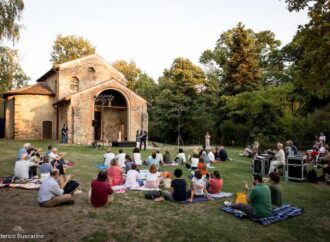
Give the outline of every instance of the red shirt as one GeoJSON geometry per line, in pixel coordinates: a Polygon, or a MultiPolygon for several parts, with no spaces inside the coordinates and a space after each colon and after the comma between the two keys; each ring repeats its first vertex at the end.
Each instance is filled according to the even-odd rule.
{"type": "Polygon", "coordinates": [[[108,182],[102,182],[97,180],[93,180],[91,184],[91,203],[94,207],[98,207],[103,206],[108,203],[108,195],[112,194],[113,192],[113,191],[108,182]]]}
{"type": "Polygon", "coordinates": [[[206,175],[207,173],[207,166],[203,163],[199,162],[198,164],[198,168],[197,166],[198,170],[200,170],[202,174],[202,175],[206,175]]]}
{"type": "Polygon", "coordinates": [[[210,178],[209,181],[209,187],[208,192],[212,194],[216,194],[220,192],[221,192],[222,187],[223,183],[223,179],[210,178]]]}

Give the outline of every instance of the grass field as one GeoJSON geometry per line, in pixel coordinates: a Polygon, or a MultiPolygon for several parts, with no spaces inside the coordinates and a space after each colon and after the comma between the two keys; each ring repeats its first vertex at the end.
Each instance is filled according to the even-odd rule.
{"type": "MultiPolygon", "coordinates": [[[[57,144],[58,149],[67,153],[66,159],[77,162],[75,166],[67,171],[80,183],[80,188],[84,193],[75,196],[77,202],[72,206],[65,206],[53,208],[39,208],[37,201],[37,191],[4,188],[0,190],[0,234],[15,234],[14,226],[21,226],[22,230],[21,234],[41,234],[46,235],[44,241],[329,241],[330,231],[330,186],[323,184],[314,184],[282,181],[284,202],[304,208],[304,215],[268,226],[263,226],[247,220],[239,220],[231,215],[219,211],[219,207],[223,205],[223,200],[187,205],[181,205],[166,201],[162,202],[145,201],[143,192],[127,192],[123,194],[114,194],[114,201],[110,206],[101,208],[93,208],[88,205],[87,194],[91,180],[95,178],[98,171],[94,166],[102,162],[102,155],[106,150],[94,150],[86,146],[63,145],[57,144]]],[[[247,181],[251,183],[251,173],[249,159],[244,159],[238,155],[241,150],[237,148],[226,148],[233,161],[215,165],[220,172],[224,180],[223,191],[236,193],[243,190],[244,182],[247,181]]],[[[4,140],[0,140],[0,177],[5,177],[11,175],[14,166],[16,152],[23,142],[4,140]]],[[[45,151],[48,143],[32,141],[33,147],[40,147],[45,151]]],[[[168,147],[173,157],[176,152],[176,147],[168,147]]],[[[150,154],[151,150],[141,153],[144,159],[150,154]]],[[[131,154],[132,149],[125,148],[126,153],[131,154]]],[[[184,176],[187,177],[188,172],[185,168],[184,176]]],[[[173,171],[173,168],[166,168],[161,169],[173,171]]],[[[185,152],[190,152],[188,147],[185,152]]]]}

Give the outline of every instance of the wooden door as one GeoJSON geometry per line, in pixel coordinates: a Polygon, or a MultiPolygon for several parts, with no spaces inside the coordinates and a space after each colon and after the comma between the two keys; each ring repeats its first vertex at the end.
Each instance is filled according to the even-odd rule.
{"type": "Polygon", "coordinates": [[[43,127],[43,139],[52,139],[52,121],[43,121],[42,125],[43,127]]]}

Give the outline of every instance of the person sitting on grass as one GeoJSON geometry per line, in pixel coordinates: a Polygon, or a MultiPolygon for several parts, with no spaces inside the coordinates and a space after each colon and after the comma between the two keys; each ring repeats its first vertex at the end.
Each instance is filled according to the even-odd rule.
{"type": "Polygon", "coordinates": [[[133,150],[133,159],[136,165],[142,165],[141,153],[140,152],[139,148],[135,147],[133,150]]]}
{"type": "Polygon", "coordinates": [[[43,162],[40,166],[40,174],[41,180],[43,180],[48,177],[49,177],[50,173],[51,172],[53,168],[51,164],[49,164],[49,160],[48,157],[44,157],[43,162]]]}
{"type": "Polygon", "coordinates": [[[268,186],[263,184],[262,176],[258,174],[253,175],[253,183],[254,187],[249,192],[249,188],[246,183],[245,187],[248,193],[247,200],[248,204],[237,203],[233,203],[225,201],[224,204],[233,208],[241,211],[248,215],[250,218],[255,219],[267,217],[272,215],[272,211],[271,192],[268,186]]]}
{"type": "Polygon", "coordinates": [[[175,179],[171,182],[171,186],[173,193],[172,193],[168,191],[162,191],[162,196],[163,194],[164,199],[172,201],[178,201],[178,202],[187,200],[187,189],[186,191],[187,185],[185,179],[181,178],[183,173],[181,169],[175,169],[174,173],[175,179]]]}
{"type": "Polygon", "coordinates": [[[208,193],[212,194],[216,194],[221,192],[223,184],[223,180],[220,175],[219,171],[215,170],[211,176],[208,180],[207,185],[207,189],[208,193]]]}
{"type": "Polygon", "coordinates": [[[202,155],[199,159],[199,162],[197,167],[199,171],[200,170],[201,172],[204,179],[208,173],[207,169],[207,165],[205,164],[203,156],[202,155]]]}
{"type": "Polygon", "coordinates": [[[146,162],[149,167],[152,165],[155,165],[158,171],[160,161],[159,160],[158,158],[157,160],[156,152],[152,152],[152,155],[148,157],[147,161],[146,162]]]}
{"type": "Polygon", "coordinates": [[[117,154],[115,158],[117,161],[119,166],[123,168],[124,170],[126,166],[125,165],[125,158],[126,154],[124,153],[122,149],[119,149],[119,153],[117,154]]]}
{"type": "Polygon", "coordinates": [[[186,156],[182,148],[179,148],[179,153],[177,155],[175,159],[176,161],[176,163],[183,164],[187,163],[186,162],[186,156]]]}
{"type": "Polygon", "coordinates": [[[162,166],[164,164],[163,161],[163,154],[159,151],[161,150],[156,150],[156,157],[159,161],[159,162],[162,166]]]}
{"type": "Polygon", "coordinates": [[[207,154],[210,161],[210,163],[216,162],[215,161],[215,155],[212,148],[210,146],[208,149],[208,153],[207,154]]]}
{"type": "Polygon", "coordinates": [[[196,169],[194,178],[192,180],[192,186],[190,194],[190,199],[187,201],[192,202],[193,200],[193,198],[206,197],[208,198],[208,194],[207,193],[205,180],[203,179],[202,174],[200,170],[197,170],[196,169]]]}
{"type": "Polygon", "coordinates": [[[108,180],[107,173],[106,171],[100,171],[98,174],[97,179],[93,180],[91,184],[91,188],[88,195],[90,204],[95,207],[99,207],[103,206],[108,205],[110,201],[108,198],[113,192],[112,188],[111,187],[111,181],[108,180]]]}
{"type": "Polygon", "coordinates": [[[107,152],[103,155],[104,165],[107,167],[109,167],[112,160],[115,159],[115,155],[112,151],[111,148],[108,148],[107,152]]]}
{"type": "Polygon", "coordinates": [[[163,163],[166,164],[172,164],[173,162],[170,154],[168,150],[166,150],[165,153],[163,160],[163,163]]]}
{"type": "Polygon", "coordinates": [[[64,159],[64,157],[65,153],[61,152],[62,153],[58,153],[58,149],[55,147],[54,147],[49,154],[49,161],[51,165],[55,168],[59,170],[60,174],[61,175],[65,175],[66,171],[64,167],[64,166],[66,163],[64,159]]]}
{"type": "Polygon", "coordinates": [[[210,160],[209,156],[208,156],[206,151],[203,151],[201,157],[200,155],[200,159],[202,157],[206,165],[210,164],[211,161],[210,160]]]}
{"type": "Polygon", "coordinates": [[[40,206],[45,207],[53,207],[59,205],[63,205],[68,204],[72,205],[74,203],[74,199],[71,193],[75,190],[73,189],[74,190],[69,189],[73,187],[69,186],[66,186],[66,183],[64,189],[62,189],[57,181],[57,179],[60,175],[58,169],[54,169],[50,172],[50,176],[44,180],[40,186],[38,197],[38,201],[40,206]]]}
{"type": "Polygon", "coordinates": [[[143,185],[143,181],[142,183],[138,181],[139,171],[138,173],[136,164],[132,164],[131,168],[132,169],[128,170],[126,179],[125,184],[124,184],[126,188],[137,188],[141,186],[139,185],[143,185]]]}
{"type": "Polygon", "coordinates": [[[228,159],[228,156],[226,151],[225,150],[224,146],[220,146],[219,149],[219,155],[220,161],[226,161],[231,159],[228,159]]]}
{"type": "Polygon", "coordinates": [[[147,188],[152,188],[154,189],[159,188],[160,182],[160,173],[159,173],[156,165],[154,164],[152,164],[149,169],[148,174],[147,172],[145,186],[147,188]]]}
{"type": "Polygon", "coordinates": [[[278,207],[282,205],[282,188],[280,184],[280,176],[274,172],[272,172],[269,176],[270,179],[272,183],[269,187],[271,192],[271,198],[273,207],[278,207]]]}
{"type": "Polygon", "coordinates": [[[198,166],[199,160],[199,158],[198,153],[193,153],[193,154],[190,158],[191,163],[190,164],[186,164],[186,168],[193,170],[196,170],[198,166]]]}
{"type": "Polygon", "coordinates": [[[30,178],[29,171],[30,167],[36,167],[38,166],[38,162],[37,161],[33,162],[29,160],[28,159],[28,155],[26,154],[22,154],[21,157],[21,159],[16,161],[15,163],[14,172],[14,177],[16,177],[20,179],[28,179],[30,178]]]}
{"type": "Polygon", "coordinates": [[[107,173],[109,181],[112,181],[112,186],[123,185],[124,183],[124,177],[123,179],[124,170],[120,165],[119,167],[118,163],[117,159],[113,159],[110,164],[110,166],[107,171],[107,173]]]}
{"type": "Polygon", "coordinates": [[[19,160],[21,159],[23,154],[24,154],[28,157],[26,158],[27,160],[30,159],[28,151],[31,147],[31,144],[29,143],[24,143],[26,144],[22,144],[24,145],[18,150],[16,158],[18,158],[15,160],[19,160]]]}
{"type": "Polygon", "coordinates": [[[125,158],[125,173],[127,173],[131,168],[133,164],[135,164],[130,155],[126,155],[125,158]]]}

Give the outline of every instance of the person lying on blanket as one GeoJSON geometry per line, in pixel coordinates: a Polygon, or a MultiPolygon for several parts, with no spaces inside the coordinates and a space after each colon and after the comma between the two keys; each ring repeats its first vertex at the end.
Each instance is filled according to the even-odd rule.
{"type": "Polygon", "coordinates": [[[74,199],[71,193],[75,190],[76,184],[71,183],[67,180],[63,190],[57,181],[60,175],[58,170],[57,169],[53,169],[50,174],[50,176],[43,181],[40,187],[38,197],[38,201],[40,206],[45,207],[53,207],[58,205],[69,204],[71,204],[70,205],[74,203],[74,199]]]}
{"type": "Polygon", "coordinates": [[[216,194],[221,192],[223,184],[223,180],[220,175],[219,171],[215,170],[211,176],[207,181],[207,192],[212,194],[216,194]]]}
{"type": "Polygon", "coordinates": [[[196,169],[194,178],[192,180],[192,185],[190,199],[187,201],[192,202],[193,200],[193,198],[201,197],[205,197],[209,198],[208,195],[206,188],[206,183],[204,179],[200,170],[197,170],[196,169]]]}
{"type": "Polygon", "coordinates": [[[245,184],[245,187],[248,192],[248,196],[247,198],[248,204],[237,203],[233,203],[226,201],[224,202],[225,206],[229,206],[233,208],[241,211],[248,215],[250,218],[255,219],[267,217],[272,215],[271,192],[268,186],[263,184],[263,180],[261,175],[257,174],[253,176],[253,183],[254,187],[249,192],[249,188],[247,184],[245,184]]]}
{"type": "Polygon", "coordinates": [[[159,188],[160,182],[160,173],[159,173],[156,165],[154,164],[153,163],[150,167],[148,172],[146,176],[146,180],[145,187],[148,188],[159,188]]]}
{"type": "Polygon", "coordinates": [[[163,194],[164,199],[172,201],[186,201],[187,199],[187,193],[186,189],[187,185],[185,180],[181,178],[181,177],[183,173],[181,169],[176,169],[175,168],[174,175],[176,178],[171,182],[171,186],[173,190],[173,193],[166,191],[162,191],[162,196],[163,194]]]}
{"type": "Polygon", "coordinates": [[[92,206],[97,207],[105,206],[109,204],[110,200],[108,198],[113,192],[113,191],[111,187],[111,181],[108,180],[107,173],[106,171],[100,171],[98,174],[97,179],[93,180],[91,184],[91,188],[88,195],[89,202],[92,206]]]}

